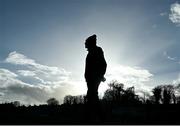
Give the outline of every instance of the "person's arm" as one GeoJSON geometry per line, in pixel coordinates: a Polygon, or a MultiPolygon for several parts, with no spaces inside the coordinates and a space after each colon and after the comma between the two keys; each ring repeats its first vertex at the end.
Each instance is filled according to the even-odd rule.
{"type": "Polygon", "coordinates": [[[104,57],[104,55],[103,50],[100,48],[100,53],[99,57],[100,63],[100,74],[103,78],[106,71],[107,65],[105,58],[104,57]]]}
{"type": "Polygon", "coordinates": [[[85,69],[85,71],[84,76],[86,81],[87,81],[88,75],[88,66],[87,59],[86,57],[85,69]]]}

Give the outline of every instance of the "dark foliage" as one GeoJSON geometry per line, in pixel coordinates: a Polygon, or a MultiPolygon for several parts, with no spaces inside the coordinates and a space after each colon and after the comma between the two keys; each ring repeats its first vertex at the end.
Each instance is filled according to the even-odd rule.
{"type": "Polygon", "coordinates": [[[59,101],[54,98],[51,98],[47,100],[47,104],[50,105],[59,105],[59,101]]]}
{"type": "Polygon", "coordinates": [[[75,104],[84,104],[85,102],[85,96],[81,95],[77,96],[74,96],[68,95],[64,97],[64,104],[70,105],[75,104]]]}
{"type": "Polygon", "coordinates": [[[111,102],[113,104],[140,104],[141,102],[138,95],[136,95],[134,89],[135,91],[134,87],[130,87],[126,89],[124,89],[124,84],[120,83],[119,83],[116,81],[112,81],[109,85],[109,89],[106,90],[104,94],[103,100],[108,101],[106,102],[111,102]]]}
{"type": "Polygon", "coordinates": [[[155,87],[152,91],[153,95],[145,98],[145,92],[143,97],[137,95],[134,87],[129,87],[125,89],[124,84],[114,81],[109,84],[109,88],[105,91],[104,96],[99,102],[98,106],[99,106],[96,113],[94,113],[93,118],[89,118],[89,113],[91,113],[92,109],[89,109],[87,105],[86,98],[84,95],[74,96],[68,95],[64,97],[64,103],[60,105],[57,99],[53,98],[48,99],[47,102],[48,104],[41,105],[27,106],[22,105],[19,101],[15,101],[10,103],[6,103],[0,104],[0,117],[1,119],[0,124],[25,124],[23,125],[32,124],[43,124],[41,125],[48,124],[146,124],[144,125],[151,124],[180,124],[180,121],[177,115],[180,113],[180,97],[178,94],[179,90],[178,86],[167,85],[163,85],[155,87]]]}
{"type": "Polygon", "coordinates": [[[162,90],[162,86],[158,86],[154,88],[153,88],[152,92],[153,92],[155,98],[155,102],[156,104],[160,104],[160,101],[162,98],[161,94],[162,90]]]}

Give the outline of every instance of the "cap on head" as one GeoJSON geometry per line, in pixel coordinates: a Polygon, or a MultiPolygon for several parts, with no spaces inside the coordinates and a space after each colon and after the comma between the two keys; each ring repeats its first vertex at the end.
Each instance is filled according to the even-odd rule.
{"type": "Polygon", "coordinates": [[[87,38],[85,44],[90,47],[95,46],[96,46],[96,35],[95,34],[87,38]]]}

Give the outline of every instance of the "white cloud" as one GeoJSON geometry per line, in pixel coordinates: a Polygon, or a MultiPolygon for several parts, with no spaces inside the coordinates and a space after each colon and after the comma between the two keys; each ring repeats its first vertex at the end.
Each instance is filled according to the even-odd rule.
{"type": "Polygon", "coordinates": [[[172,4],[170,9],[171,13],[169,15],[169,19],[178,26],[180,26],[180,5],[177,1],[176,3],[172,4]]]}
{"type": "Polygon", "coordinates": [[[169,56],[169,54],[165,51],[164,50],[163,54],[167,59],[175,62],[179,64],[180,64],[180,60],[176,57],[169,56]]]}
{"type": "Polygon", "coordinates": [[[34,71],[24,70],[18,70],[18,73],[23,76],[35,76],[36,75],[34,71]]]}
{"type": "Polygon", "coordinates": [[[45,101],[51,97],[54,97],[60,101],[61,104],[65,95],[71,94],[73,95],[78,94],[78,89],[77,91],[76,87],[73,82],[62,82],[57,85],[46,85],[42,84],[34,85],[30,83],[26,83],[19,79],[19,75],[14,73],[13,72],[6,69],[0,68],[0,102],[9,102],[17,100],[24,104],[41,104],[47,102],[45,101]]]}
{"type": "Polygon", "coordinates": [[[37,64],[35,60],[31,59],[26,56],[15,51],[13,52],[11,52],[5,60],[6,63],[9,63],[17,65],[22,65],[27,68],[23,70],[18,70],[18,74],[22,76],[31,77],[33,79],[39,80],[42,84],[58,84],[62,82],[67,81],[69,78],[70,72],[68,72],[62,68],[55,67],[44,65],[38,63],[37,64]]]}
{"type": "MultiPolygon", "coordinates": [[[[24,91],[26,90],[24,89],[32,89],[32,91],[36,91],[34,89],[39,87],[34,86],[30,84],[25,83],[22,81],[18,79],[18,75],[6,69],[0,68],[0,92],[4,95],[2,96],[1,97],[1,102],[9,101],[13,101],[17,99],[19,99],[19,100],[24,102],[22,103],[27,103],[27,101],[23,101],[22,97],[26,97],[30,99],[32,99],[31,97],[32,95],[29,95],[27,91],[28,90],[24,91]],[[19,94],[23,93],[21,92],[24,92],[24,95],[19,95],[19,94]],[[19,90],[19,92],[16,91],[19,90]]],[[[36,97],[33,98],[36,99],[36,97]]],[[[31,101],[32,100],[28,101],[31,102],[31,101]]],[[[33,92],[31,93],[33,94],[33,92]]],[[[37,97],[39,97],[38,95],[37,97]]]]}
{"type": "Polygon", "coordinates": [[[11,85],[18,84],[16,83],[20,84],[23,83],[23,82],[15,78],[18,76],[18,75],[6,69],[0,68],[0,85],[1,83],[0,87],[5,87],[11,85]]]}
{"type": "MultiPolygon", "coordinates": [[[[52,67],[36,63],[36,61],[27,57],[22,54],[16,52],[12,52],[6,59],[6,63],[14,64],[19,65],[23,65],[23,69],[14,70],[13,72],[6,69],[0,69],[0,81],[4,86],[0,85],[0,91],[4,94],[1,98],[1,101],[9,100],[10,101],[18,100],[26,104],[34,103],[36,104],[43,103],[50,97],[54,97],[58,99],[62,104],[63,97],[69,94],[73,95],[86,94],[86,86],[85,82],[75,81],[70,80],[70,73],[65,70],[61,68],[56,67],[52,67]]],[[[120,82],[125,84],[125,87],[133,86],[137,89],[147,89],[149,88],[146,82],[149,82],[152,76],[153,76],[148,70],[136,67],[132,67],[119,65],[109,66],[106,75],[107,82],[101,84],[99,90],[100,96],[107,88],[107,83],[113,80],[117,80],[120,82]]]]}
{"type": "Polygon", "coordinates": [[[15,69],[10,71],[10,70],[2,68],[0,68],[0,96],[1,94],[0,100],[1,102],[18,100],[24,104],[36,104],[45,103],[48,98],[53,97],[57,98],[60,102],[61,104],[64,96],[69,94],[73,95],[80,94],[80,93],[76,85],[73,81],[70,81],[70,72],[68,72],[62,68],[54,67],[40,64],[24,55],[16,52],[17,51],[11,52],[5,60],[5,64],[6,63],[13,65],[17,65],[21,66],[23,65],[23,69],[19,69],[22,68],[22,67],[18,67],[15,69]]]}
{"type": "Polygon", "coordinates": [[[149,88],[145,83],[150,81],[152,76],[154,75],[152,74],[148,71],[149,70],[138,68],[140,67],[133,67],[118,65],[113,65],[115,66],[111,66],[107,72],[107,76],[108,80],[118,80],[120,82],[125,84],[125,86],[135,86],[136,89],[147,89],[149,88]]]}
{"type": "Polygon", "coordinates": [[[168,55],[166,51],[164,51],[163,54],[167,59],[175,61],[176,59],[176,57],[172,57],[168,55]]]}
{"type": "Polygon", "coordinates": [[[17,77],[17,74],[14,73],[6,69],[0,68],[0,79],[5,78],[9,78],[10,77],[14,78],[17,77]]]}
{"type": "Polygon", "coordinates": [[[36,65],[35,61],[31,59],[28,58],[22,54],[18,53],[15,51],[13,52],[11,52],[6,59],[5,62],[14,64],[23,65],[36,65]]]}
{"type": "Polygon", "coordinates": [[[36,104],[45,103],[45,102],[48,98],[49,95],[50,97],[50,93],[43,88],[36,86],[25,85],[21,85],[17,83],[18,84],[8,86],[6,87],[0,88],[0,91],[4,93],[4,94],[1,98],[1,102],[8,102],[6,101],[11,102],[17,100],[24,104],[34,104],[32,103],[36,104]]]}
{"type": "Polygon", "coordinates": [[[178,77],[176,80],[173,80],[173,84],[180,84],[180,73],[178,77]]]}
{"type": "Polygon", "coordinates": [[[166,16],[167,14],[167,12],[164,12],[160,13],[160,16],[166,16]]]}

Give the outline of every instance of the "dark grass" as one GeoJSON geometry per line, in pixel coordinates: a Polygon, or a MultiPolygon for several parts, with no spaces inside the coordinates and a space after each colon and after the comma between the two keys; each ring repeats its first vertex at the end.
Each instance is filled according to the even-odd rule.
{"type": "Polygon", "coordinates": [[[65,104],[53,106],[45,105],[35,106],[31,106],[27,107],[23,106],[16,107],[10,104],[1,104],[0,107],[0,124],[9,125],[15,124],[20,125],[42,125],[69,124],[67,125],[76,124],[80,125],[83,124],[119,124],[124,125],[128,124],[129,125],[133,124],[152,125],[156,124],[157,125],[161,124],[162,125],[175,125],[180,124],[179,113],[180,115],[180,105],[176,104],[164,105],[154,105],[156,104],[150,105],[146,104],[132,105],[101,105],[101,114],[95,115],[95,114],[90,117],[92,118],[89,118],[90,115],[86,109],[85,105],[81,104],[73,105],[65,105],[65,104]]]}

